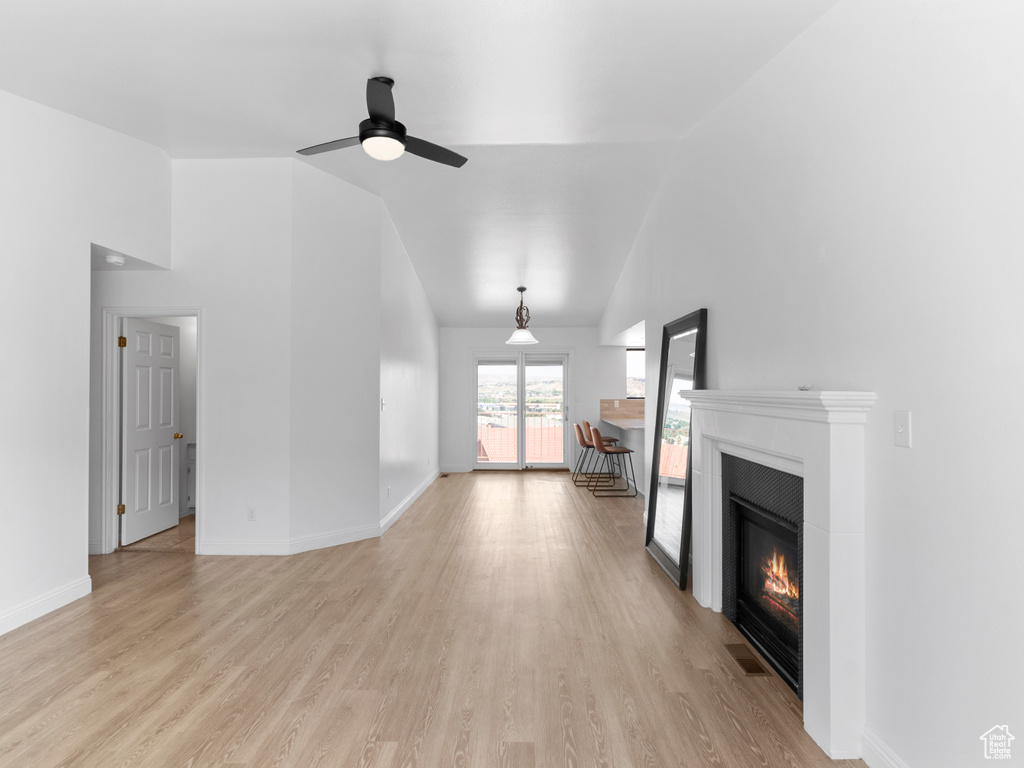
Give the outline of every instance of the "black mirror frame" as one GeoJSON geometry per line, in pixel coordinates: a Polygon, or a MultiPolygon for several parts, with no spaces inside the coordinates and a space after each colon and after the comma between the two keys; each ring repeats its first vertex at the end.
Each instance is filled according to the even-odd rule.
{"type": "MultiPolygon", "coordinates": [[[[672,338],[688,330],[697,329],[694,354],[693,389],[705,389],[705,363],[707,328],[707,309],[703,308],[665,325],[663,331],[659,372],[657,405],[651,466],[651,475],[648,499],[648,513],[645,546],[647,550],[681,590],[686,588],[692,527],[691,468],[692,454],[688,450],[679,564],[673,563],[671,558],[654,540],[654,536],[657,501],[666,391],[665,383],[668,367],[669,346],[672,338]]],[[[692,448],[692,434],[690,444],[692,448]]]]}

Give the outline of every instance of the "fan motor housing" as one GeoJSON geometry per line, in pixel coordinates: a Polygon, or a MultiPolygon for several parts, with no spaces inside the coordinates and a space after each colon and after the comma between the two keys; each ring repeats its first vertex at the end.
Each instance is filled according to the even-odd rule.
{"type": "Polygon", "coordinates": [[[367,119],[360,122],[359,127],[359,140],[362,142],[371,137],[385,137],[393,139],[405,145],[407,132],[405,126],[401,123],[397,121],[390,123],[385,123],[377,122],[371,119],[367,119]]]}

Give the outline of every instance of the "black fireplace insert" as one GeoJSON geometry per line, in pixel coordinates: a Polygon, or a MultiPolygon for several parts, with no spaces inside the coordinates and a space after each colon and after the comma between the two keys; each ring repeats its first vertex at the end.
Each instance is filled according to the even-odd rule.
{"type": "Polygon", "coordinates": [[[722,453],[722,540],[723,612],[796,693],[802,697],[802,576],[803,478],[743,458],[722,453]]]}
{"type": "Polygon", "coordinates": [[[800,665],[800,624],[801,620],[799,534],[798,526],[732,494],[729,498],[737,512],[736,603],[736,626],[776,668],[791,687],[799,693],[800,665]]]}

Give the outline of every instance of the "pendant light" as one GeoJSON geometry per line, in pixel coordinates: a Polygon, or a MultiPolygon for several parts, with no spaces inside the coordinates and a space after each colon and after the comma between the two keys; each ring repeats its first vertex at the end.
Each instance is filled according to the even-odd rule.
{"type": "Polygon", "coordinates": [[[526,345],[539,343],[527,328],[530,317],[529,309],[524,304],[524,299],[525,287],[521,286],[517,288],[521,295],[520,305],[516,312],[517,328],[505,343],[512,345],[526,345]]]}

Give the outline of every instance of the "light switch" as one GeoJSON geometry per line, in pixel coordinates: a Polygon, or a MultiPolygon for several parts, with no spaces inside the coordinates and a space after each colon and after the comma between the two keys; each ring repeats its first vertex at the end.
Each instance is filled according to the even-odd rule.
{"type": "Polygon", "coordinates": [[[911,418],[911,412],[907,410],[894,411],[894,439],[896,447],[901,447],[912,448],[911,418]]]}
{"type": "Polygon", "coordinates": [[[619,400],[614,400],[614,406],[615,408],[619,408],[619,400]]]}

